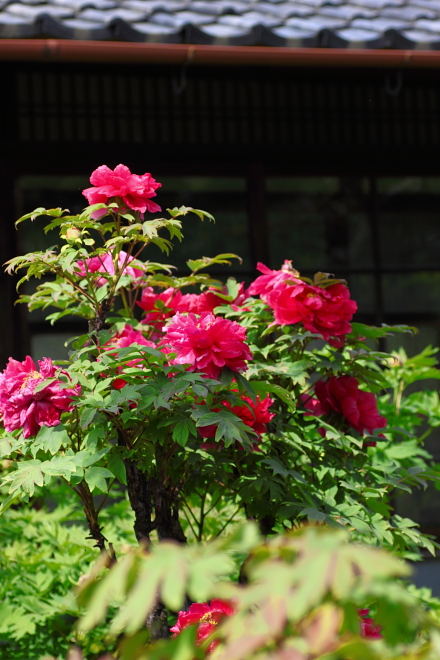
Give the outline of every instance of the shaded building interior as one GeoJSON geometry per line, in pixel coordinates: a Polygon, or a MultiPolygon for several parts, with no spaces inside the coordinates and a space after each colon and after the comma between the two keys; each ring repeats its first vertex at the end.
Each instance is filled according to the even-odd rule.
{"type": "MultiPolygon", "coordinates": [[[[92,170],[104,163],[112,168],[122,161],[138,174],[148,171],[163,184],[156,199],[163,209],[183,205],[204,209],[216,216],[215,226],[189,216],[183,220],[185,239],[168,258],[153,247],[149,258],[173,263],[184,274],[186,259],[235,251],[243,260],[212,274],[251,281],[258,260],[277,269],[287,257],[305,275],[321,269],[346,279],[359,308],[356,320],[374,324],[410,324],[420,329],[415,337],[403,335],[385,340],[388,350],[403,344],[411,355],[428,345],[440,345],[440,169],[438,156],[440,139],[440,85],[437,70],[400,70],[383,68],[224,66],[72,63],[0,61],[4,101],[0,107],[0,214],[2,225],[0,248],[2,263],[17,254],[57,244],[58,235],[44,236],[40,220],[24,223],[17,232],[12,224],[18,216],[40,206],[69,208],[71,212],[81,211],[86,202],[81,193],[92,170]]],[[[14,278],[1,274],[2,341],[0,348],[2,368],[9,356],[21,359],[25,356],[62,358],[66,353],[64,341],[83,330],[81,323],[67,317],[51,327],[40,312],[31,313],[12,304],[16,298],[14,278]]],[[[440,536],[439,498],[430,490],[405,505],[424,528],[440,536]]],[[[435,437],[428,448],[440,459],[439,441],[435,437]]]]}

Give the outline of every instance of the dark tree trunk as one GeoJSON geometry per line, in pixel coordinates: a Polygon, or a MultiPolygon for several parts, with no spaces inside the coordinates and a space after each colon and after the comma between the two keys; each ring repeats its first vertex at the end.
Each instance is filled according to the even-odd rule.
{"type": "Polygon", "coordinates": [[[150,482],[145,474],[141,472],[133,460],[125,458],[124,462],[126,470],[127,478],[128,493],[131,506],[135,514],[135,520],[134,529],[136,537],[139,543],[150,544],[150,535],[155,526],[152,520],[152,495],[150,482]]]}
{"type": "Polygon", "coordinates": [[[155,513],[155,525],[159,539],[160,540],[172,539],[181,543],[186,543],[186,539],[179,521],[179,515],[178,500],[179,488],[175,486],[165,486],[155,479],[152,479],[151,484],[155,513]]]}
{"type": "Polygon", "coordinates": [[[168,613],[167,609],[161,601],[159,600],[147,616],[146,625],[150,636],[150,640],[154,642],[161,639],[168,639],[170,636],[170,630],[167,619],[168,617],[168,613]]]}
{"type": "Polygon", "coordinates": [[[104,329],[106,324],[106,318],[112,308],[114,303],[114,299],[112,298],[109,300],[104,300],[101,304],[98,311],[98,315],[93,319],[89,320],[88,324],[89,328],[89,332],[93,337],[93,338],[96,343],[98,332],[104,329]]]}

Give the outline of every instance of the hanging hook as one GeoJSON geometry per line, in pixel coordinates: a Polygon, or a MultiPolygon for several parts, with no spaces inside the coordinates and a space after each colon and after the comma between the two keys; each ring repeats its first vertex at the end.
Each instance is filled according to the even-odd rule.
{"type": "Polygon", "coordinates": [[[403,71],[399,69],[396,73],[396,79],[394,87],[391,85],[390,78],[391,73],[387,75],[385,79],[385,90],[388,95],[394,97],[398,96],[401,91],[403,82],[403,71]]]}
{"type": "Polygon", "coordinates": [[[189,46],[187,51],[187,55],[185,60],[181,67],[180,72],[180,80],[176,80],[174,76],[172,79],[172,83],[173,93],[176,95],[180,95],[185,89],[187,85],[186,69],[191,63],[194,57],[195,51],[194,46],[189,46]]]}

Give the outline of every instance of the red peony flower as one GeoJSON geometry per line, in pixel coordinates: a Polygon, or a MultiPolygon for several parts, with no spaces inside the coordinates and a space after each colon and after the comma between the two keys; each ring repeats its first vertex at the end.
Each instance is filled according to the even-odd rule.
{"type": "Polygon", "coordinates": [[[263,275],[259,276],[250,286],[248,290],[248,295],[259,295],[265,301],[267,296],[274,289],[284,286],[287,281],[301,283],[302,281],[298,279],[299,272],[292,268],[291,261],[285,260],[281,270],[272,270],[260,262],[257,263],[257,268],[263,275]]]}
{"type": "Polygon", "coordinates": [[[47,358],[38,361],[40,372],[31,357],[27,356],[24,361],[20,362],[10,358],[5,370],[0,375],[0,411],[6,431],[10,432],[19,429],[23,429],[23,437],[28,438],[37,434],[42,425],[51,427],[59,424],[61,413],[72,409],[72,397],[80,395],[81,389],[79,385],[72,388],[61,389],[62,381],[56,380],[49,383],[39,391],[35,392],[36,386],[46,379],[54,378],[56,369],[51,360],[47,358]]]}
{"type": "Polygon", "coordinates": [[[351,331],[350,321],[357,308],[355,301],[351,300],[348,288],[341,284],[334,284],[325,289],[317,286],[312,286],[302,283],[275,288],[266,297],[266,301],[273,310],[276,324],[283,325],[301,323],[307,331],[319,334],[337,348],[343,346],[343,337],[351,331]]]}
{"type": "Polygon", "coordinates": [[[371,434],[376,428],[384,428],[387,424],[387,420],[378,413],[377,402],[374,394],[360,390],[358,380],[350,376],[333,376],[326,382],[320,381],[315,384],[315,392],[321,406],[314,414],[327,414],[334,410],[343,415],[350,426],[362,434],[365,430],[371,434]]]}
{"type": "Polygon", "coordinates": [[[187,311],[187,304],[182,300],[186,297],[182,295],[181,291],[171,287],[160,293],[156,293],[152,287],[145,287],[142,292],[141,300],[136,304],[142,309],[147,312],[142,323],[154,326],[157,329],[161,329],[166,319],[170,318],[178,311],[187,311]]]}
{"type": "MultiPolygon", "coordinates": [[[[197,624],[196,640],[196,644],[199,645],[215,631],[218,625],[225,617],[230,616],[234,613],[234,607],[230,602],[220,599],[214,599],[209,603],[196,603],[191,605],[187,611],[179,611],[177,622],[170,630],[174,637],[178,636],[182,631],[192,625],[197,624]]],[[[219,640],[213,640],[206,651],[209,653],[219,644],[219,640]]]]}
{"type": "MultiPolygon", "coordinates": [[[[79,272],[82,277],[86,277],[86,273],[97,273],[95,272],[107,273],[110,275],[115,275],[115,270],[113,260],[111,253],[106,253],[91,258],[84,261],[78,261],[79,272]]],[[[137,284],[139,280],[144,274],[142,270],[128,265],[131,262],[135,260],[130,256],[126,262],[127,253],[121,250],[118,256],[118,264],[119,268],[123,267],[124,263],[127,263],[122,274],[132,277],[137,284]]],[[[97,278],[94,283],[98,288],[108,283],[106,278],[97,278]]]]}
{"type": "Polygon", "coordinates": [[[167,344],[177,355],[172,364],[186,364],[191,365],[189,370],[201,372],[212,378],[217,378],[224,367],[228,367],[234,371],[239,372],[247,369],[246,360],[252,359],[252,355],[246,343],[246,329],[235,322],[215,316],[210,312],[203,312],[198,319],[192,312],[186,316],[178,313],[174,316],[170,325],[164,329],[167,344]]]}
{"type": "Polygon", "coordinates": [[[196,294],[187,294],[182,296],[181,305],[178,311],[185,311],[200,314],[206,311],[213,312],[216,306],[231,304],[236,310],[249,296],[248,290],[246,290],[244,282],[240,282],[237,295],[230,303],[217,294],[221,293],[224,295],[228,295],[227,288],[225,285],[221,291],[211,288],[198,295],[196,294]]]}
{"type": "Polygon", "coordinates": [[[90,180],[94,187],[83,190],[83,194],[87,199],[89,204],[106,203],[111,199],[117,197],[122,198],[125,205],[133,210],[138,211],[142,214],[147,210],[152,213],[161,211],[161,208],[155,203],[151,201],[152,197],[156,196],[156,190],[163,185],[159,183],[148,173],[141,175],[132,174],[127,166],[120,164],[113,170],[104,165],[97,168],[91,175],[90,180]]]}
{"type": "Polygon", "coordinates": [[[200,314],[204,312],[212,312],[217,306],[226,304],[228,302],[216,295],[215,290],[208,290],[198,294],[185,294],[182,298],[182,305],[180,311],[186,311],[197,314],[200,314]]]}
{"type": "MultiPolygon", "coordinates": [[[[266,432],[266,426],[276,414],[269,411],[269,407],[273,404],[273,400],[268,396],[263,400],[257,395],[255,404],[250,397],[242,396],[241,399],[249,405],[233,405],[227,401],[221,403],[244,422],[248,426],[257,433],[259,437],[266,432]]],[[[215,437],[217,425],[211,425],[203,427],[198,427],[199,434],[204,438],[215,437]]]]}
{"type": "Polygon", "coordinates": [[[383,637],[381,633],[381,627],[375,622],[373,618],[369,617],[369,608],[359,609],[358,613],[360,617],[360,628],[361,636],[368,639],[380,639],[383,637]]]}

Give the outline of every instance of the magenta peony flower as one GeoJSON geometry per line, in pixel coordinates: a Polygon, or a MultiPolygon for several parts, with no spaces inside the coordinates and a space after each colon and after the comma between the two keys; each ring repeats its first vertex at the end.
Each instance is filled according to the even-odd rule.
{"type": "MultiPolygon", "coordinates": [[[[360,390],[358,380],[350,376],[333,376],[326,382],[320,381],[315,384],[315,391],[321,407],[315,405],[315,415],[328,414],[334,410],[343,415],[350,426],[362,434],[366,431],[371,434],[375,429],[382,428],[387,425],[387,420],[378,413],[377,402],[374,394],[360,390]]],[[[310,402],[305,406],[311,411],[310,402]]]]}
{"type": "Polygon", "coordinates": [[[281,270],[272,270],[260,262],[257,263],[257,270],[264,274],[260,276],[253,282],[252,282],[248,290],[248,295],[259,295],[264,301],[271,291],[281,286],[285,286],[286,281],[302,283],[298,278],[299,272],[292,268],[291,261],[285,260],[281,270]]]}
{"type": "MultiPolygon", "coordinates": [[[[231,616],[234,612],[234,608],[230,601],[229,602],[221,599],[214,599],[209,603],[195,603],[191,605],[187,611],[179,611],[177,622],[170,630],[174,637],[178,636],[182,631],[192,625],[197,624],[196,640],[196,644],[199,645],[215,631],[219,623],[226,617],[231,616]]],[[[219,640],[213,640],[206,651],[209,653],[219,644],[219,640]]]]}
{"type": "Polygon", "coordinates": [[[161,211],[161,208],[155,203],[151,201],[152,197],[156,196],[156,190],[163,185],[159,183],[148,173],[141,175],[132,174],[127,166],[120,164],[113,170],[104,165],[99,167],[91,174],[90,181],[94,187],[83,190],[83,194],[87,199],[90,205],[101,203],[106,203],[111,199],[117,197],[122,198],[125,205],[133,210],[138,211],[142,214],[147,210],[152,213],[161,211]]]}
{"type": "Polygon", "coordinates": [[[65,384],[58,380],[53,381],[37,392],[35,392],[36,386],[44,380],[54,378],[56,369],[52,362],[49,358],[44,358],[38,362],[40,371],[38,371],[34,362],[28,355],[24,361],[20,362],[10,358],[6,367],[0,376],[0,411],[6,431],[10,432],[22,428],[24,438],[35,436],[41,426],[55,426],[59,424],[61,413],[72,409],[72,397],[80,395],[81,389],[79,385],[72,388],[60,389],[60,385],[65,384]]]}
{"type": "Polygon", "coordinates": [[[334,284],[326,288],[299,283],[275,288],[266,296],[266,301],[273,310],[276,324],[283,325],[301,323],[306,330],[319,334],[327,341],[337,348],[343,346],[344,336],[351,331],[351,320],[357,308],[356,302],[350,299],[350,294],[348,288],[341,284],[334,284]]]}
{"type": "Polygon", "coordinates": [[[358,613],[360,617],[360,628],[361,636],[368,639],[379,639],[383,638],[381,632],[382,628],[369,615],[369,607],[364,609],[359,609],[358,613]]]}
{"type": "MultiPolygon", "coordinates": [[[[111,253],[105,253],[91,258],[84,261],[78,261],[77,264],[81,276],[86,277],[86,272],[93,273],[107,273],[110,275],[115,275],[115,270],[113,260],[111,253]]],[[[132,277],[135,283],[139,283],[140,278],[142,278],[144,274],[142,270],[128,265],[130,262],[134,261],[133,257],[128,257],[127,264],[124,269],[123,274],[132,277]]],[[[127,253],[121,250],[118,256],[118,265],[121,269],[127,259],[127,253]]],[[[106,284],[108,280],[105,278],[99,278],[95,280],[95,286],[100,287],[106,284]]]]}
{"type": "Polygon", "coordinates": [[[235,322],[215,316],[210,312],[203,312],[198,319],[192,312],[186,316],[178,313],[174,316],[170,325],[164,329],[167,345],[178,355],[171,363],[176,364],[191,364],[189,370],[202,372],[212,378],[217,378],[223,367],[227,366],[234,371],[239,372],[248,369],[245,360],[253,359],[249,348],[245,342],[247,330],[235,322]]]}

